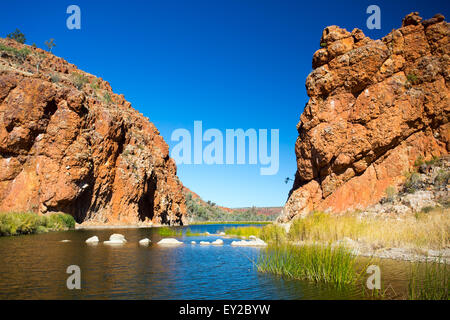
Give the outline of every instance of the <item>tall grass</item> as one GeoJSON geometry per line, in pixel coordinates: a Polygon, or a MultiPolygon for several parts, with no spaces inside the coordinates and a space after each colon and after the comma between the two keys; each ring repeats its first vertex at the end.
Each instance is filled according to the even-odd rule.
{"type": "Polygon", "coordinates": [[[205,235],[205,233],[200,233],[192,232],[190,228],[189,228],[185,231],[184,236],[188,237],[192,237],[205,235]]]}
{"type": "Polygon", "coordinates": [[[167,227],[161,227],[159,228],[158,229],[158,233],[159,235],[164,237],[175,236],[181,236],[182,234],[182,230],[178,230],[167,227]]]}
{"type": "Polygon", "coordinates": [[[49,215],[39,215],[32,213],[25,213],[0,213],[0,236],[11,236],[23,234],[30,234],[51,231],[58,231],[72,229],[75,227],[75,221],[73,217],[69,215],[61,213],[57,213],[49,215]]]}
{"type": "Polygon", "coordinates": [[[285,231],[280,225],[270,224],[263,227],[247,226],[228,228],[225,229],[225,234],[230,235],[246,238],[253,235],[265,241],[269,241],[275,243],[282,243],[287,241],[287,235],[285,231]]]}
{"type": "Polygon", "coordinates": [[[355,265],[356,259],[349,250],[341,246],[335,247],[324,245],[314,245],[296,246],[287,244],[279,246],[270,246],[261,253],[257,261],[257,271],[262,272],[285,276],[293,279],[306,280],[331,284],[339,288],[343,288],[356,284],[359,278],[355,265]]]}
{"type": "Polygon", "coordinates": [[[224,232],[225,232],[226,235],[232,235],[246,238],[253,235],[254,236],[259,237],[261,231],[260,227],[251,226],[248,226],[244,227],[237,227],[225,228],[224,232]]]}
{"type": "Polygon", "coordinates": [[[449,280],[450,271],[446,263],[442,263],[439,261],[433,261],[420,264],[416,263],[412,265],[410,279],[408,287],[408,299],[413,300],[449,300],[450,283],[449,280]]]}
{"type": "Polygon", "coordinates": [[[277,244],[283,243],[287,241],[287,234],[284,228],[278,225],[268,225],[261,228],[259,235],[260,238],[265,241],[277,244]]]}
{"type": "Polygon", "coordinates": [[[450,245],[450,210],[437,208],[426,213],[417,214],[408,216],[400,220],[375,217],[365,217],[363,218],[356,213],[349,213],[341,215],[334,215],[318,212],[312,214],[302,219],[297,219],[292,224],[288,236],[288,240],[293,241],[314,241],[323,242],[336,241],[346,237],[356,240],[363,241],[370,244],[375,243],[384,247],[394,247],[399,246],[411,248],[420,248],[441,249],[450,245]]]}

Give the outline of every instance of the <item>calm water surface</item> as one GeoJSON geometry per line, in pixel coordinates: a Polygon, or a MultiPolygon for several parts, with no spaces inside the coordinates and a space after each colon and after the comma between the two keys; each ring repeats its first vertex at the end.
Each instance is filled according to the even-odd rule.
{"type": "MultiPolygon", "coordinates": [[[[177,237],[186,244],[175,247],[163,247],[155,244],[161,239],[155,227],[143,229],[119,229],[81,230],[33,235],[0,238],[0,299],[361,299],[359,292],[337,292],[327,287],[304,281],[282,279],[281,277],[258,273],[254,265],[261,248],[230,247],[230,242],[236,239],[224,239],[224,246],[209,246],[191,245],[190,241],[213,241],[219,237],[177,237]],[[81,268],[82,290],[67,290],[66,281],[69,276],[66,272],[68,265],[77,265],[81,268]],[[101,243],[114,233],[123,233],[128,241],[124,246],[108,246],[101,243]],[[100,240],[99,245],[87,245],[84,240],[96,234],[100,240]],[[144,238],[151,238],[152,244],[148,247],[139,246],[138,241],[144,238]],[[68,243],[59,242],[64,239],[72,241],[68,243]]],[[[405,286],[409,268],[405,268],[405,263],[397,262],[387,262],[386,272],[383,271],[383,280],[387,279],[394,287],[405,286]]],[[[218,233],[231,225],[217,225],[198,225],[188,227],[194,232],[218,233]]]]}

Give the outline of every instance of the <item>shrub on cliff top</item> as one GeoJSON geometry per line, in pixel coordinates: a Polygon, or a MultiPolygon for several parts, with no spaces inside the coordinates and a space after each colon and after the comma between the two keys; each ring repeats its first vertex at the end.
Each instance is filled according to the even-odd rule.
{"type": "Polygon", "coordinates": [[[16,41],[22,44],[24,44],[26,40],[25,35],[18,29],[15,30],[15,31],[7,35],[6,38],[15,40],[16,41]]]}

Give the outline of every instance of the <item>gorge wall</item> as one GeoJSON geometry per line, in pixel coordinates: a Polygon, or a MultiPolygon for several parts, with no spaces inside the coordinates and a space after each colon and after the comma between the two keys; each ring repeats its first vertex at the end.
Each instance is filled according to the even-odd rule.
{"type": "Polygon", "coordinates": [[[322,48],[313,55],[313,70],[306,80],[307,93],[310,98],[306,105],[297,127],[299,135],[295,147],[297,159],[297,170],[293,187],[279,221],[286,222],[315,210],[321,210],[335,213],[365,208],[379,201],[389,186],[398,186],[405,180],[404,174],[411,168],[418,157],[429,158],[448,154],[450,148],[449,99],[450,61],[449,25],[439,13],[429,20],[424,20],[416,13],[411,13],[403,19],[402,27],[393,31],[379,41],[367,38],[359,28],[349,32],[336,26],[325,27],[320,43],[322,48]]]}
{"type": "Polygon", "coordinates": [[[132,108],[122,95],[114,94],[106,81],[81,71],[75,66],[43,50],[20,44],[11,39],[0,39],[0,211],[30,211],[43,214],[56,211],[72,214],[78,223],[85,222],[116,224],[133,224],[145,221],[149,223],[179,225],[185,222],[185,201],[181,184],[176,175],[176,164],[169,156],[169,148],[156,128],[147,118],[132,108]]]}

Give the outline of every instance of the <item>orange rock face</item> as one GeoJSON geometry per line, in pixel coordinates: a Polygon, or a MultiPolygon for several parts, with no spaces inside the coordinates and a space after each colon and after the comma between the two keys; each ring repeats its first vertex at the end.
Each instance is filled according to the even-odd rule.
{"type": "Polygon", "coordinates": [[[122,95],[114,94],[107,82],[79,70],[73,65],[42,50],[18,44],[12,40],[0,39],[1,44],[17,50],[25,48],[30,51],[25,58],[16,56],[13,51],[0,51],[0,211],[31,211],[41,213],[60,211],[73,215],[78,223],[87,222],[113,224],[134,224],[143,221],[159,224],[179,225],[185,222],[185,201],[181,184],[176,175],[176,165],[169,155],[168,147],[154,125],[127,102],[122,95]]]}
{"type": "Polygon", "coordinates": [[[361,30],[356,29],[350,32],[335,26],[328,27],[324,30],[321,41],[323,47],[313,55],[313,71],[306,79],[306,89],[310,98],[297,126],[299,134],[295,148],[297,159],[297,170],[294,185],[279,221],[285,222],[315,210],[334,212],[362,209],[379,201],[385,194],[386,187],[400,185],[404,180],[404,173],[411,169],[415,160],[420,156],[426,158],[448,154],[450,147],[449,98],[450,58],[449,25],[441,14],[424,21],[416,13],[412,13],[404,18],[401,28],[393,31],[381,40],[373,40],[365,37],[361,30]]]}

